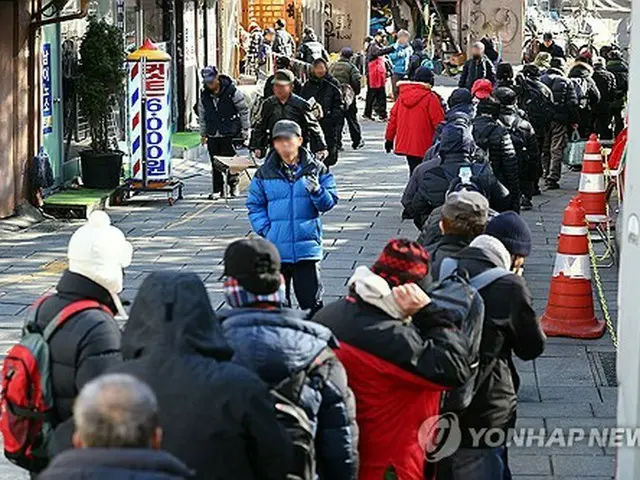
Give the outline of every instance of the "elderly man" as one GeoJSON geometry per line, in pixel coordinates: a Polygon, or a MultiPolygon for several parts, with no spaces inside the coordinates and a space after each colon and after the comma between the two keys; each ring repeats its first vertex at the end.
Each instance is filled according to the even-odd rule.
{"type": "Polygon", "coordinates": [[[494,85],[496,80],[494,66],[490,60],[485,54],[485,45],[481,42],[477,42],[472,46],[471,53],[471,58],[465,62],[462,74],[459,81],[459,87],[468,88],[466,89],[472,90],[474,83],[479,79],[487,79],[494,85]]]}
{"type": "Polygon", "coordinates": [[[100,377],[88,383],[81,391],[74,406],[74,415],[76,428],[73,440],[75,449],[64,452],[55,458],[47,470],[38,478],[42,480],[73,480],[127,478],[137,480],[165,479],[172,480],[192,478],[193,474],[182,462],[168,453],[160,450],[162,431],[159,425],[158,403],[154,394],[148,386],[129,375],[112,374],[100,377]]]}

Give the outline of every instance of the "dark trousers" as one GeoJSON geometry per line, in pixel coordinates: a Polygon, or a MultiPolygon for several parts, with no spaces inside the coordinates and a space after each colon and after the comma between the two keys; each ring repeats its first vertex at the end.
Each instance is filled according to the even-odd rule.
{"type": "MultiPolygon", "coordinates": [[[[213,156],[233,157],[237,154],[231,137],[209,137],[207,144],[212,166],[212,193],[220,193],[223,189],[223,176],[221,172],[216,169],[213,163],[213,156]]],[[[229,175],[229,184],[233,189],[239,183],[239,175],[229,175]]]]}
{"type": "Polygon", "coordinates": [[[281,272],[285,280],[286,293],[287,303],[292,307],[291,294],[292,283],[296,298],[301,309],[306,310],[311,310],[312,314],[318,311],[323,305],[322,299],[323,293],[323,287],[320,274],[320,266],[319,261],[309,260],[295,263],[281,263],[281,272]]]}
{"type": "Polygon", "coordinates": [[[409,168],[409,176],[411,176],[416,167],[422,163],[423,159],[422,157],[406,156],[409,168]]]}
{"type": "Polygon", "coordinates": [[[593,114],[593,129],[598,135],[601,139],[606,140],[610,140],[613,138],[612,121],[612,114],[609,112],[601,112],[593,114]]]}
{"type": "Polygon", "coordinates": [[[561,177],[562,164],[564,156],[564,151],[568,142],[568,134],[567,125],[563,123],[555,121],[551,122],[550,127],[545,137],[542,153],[543,166],[545,173],[547,182],[558,182],[561,177]]]}
{"type": "Polygon", "coordinates": [[[612,110],[612,114],[614,125],[614,133],[616,137],[624,128],[625,124],[624,119],[622,115],[622,109],[620,108],[613,108],[612,110]]]}
{"type": "Polygon", "coordinates": [[[342,125],[338,132],[338,145],[342,148],[342,139],[344,127],[346,121],[351,139],[352,146],[356,146],[361,143],[362,137],[361,128],[357,116],[357,102],[355,101],[346,109],[342,123],[342,125]]]}
{"type": "Polygon", "coordinates": [[[545,142],[546,134],[546,128],[540,128],[536,130],[536,137],[539,147],[540,155],[538,161],[533,183],[533,193],[539,192],[539,185],[540,179],[542,179],[544,175],[543,162],[543,150],[545,142]]]}
{"type": "Polygon", "coordinates": [[[386,100],[386,91],[384,87],[379,88],[368,88],[366,98],[364,116],[370,118],[374,109],[379,117],[383,119],[387,119],[386,100]]]}

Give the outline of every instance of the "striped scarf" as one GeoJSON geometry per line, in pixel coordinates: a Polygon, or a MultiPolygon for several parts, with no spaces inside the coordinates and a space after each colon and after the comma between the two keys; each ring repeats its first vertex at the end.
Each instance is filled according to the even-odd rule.
{"type": "Polygon", "coordinates": [[[274,304],[280,306],[285,305],[286,300],[284,281],[276,292],[270,294],[264,295],[255,294],[244,289],[234,277],[227,277],[223,286],[226,302],[231,308],[238,308],[250,306],[255,304],[266,303],[274,304]]]}

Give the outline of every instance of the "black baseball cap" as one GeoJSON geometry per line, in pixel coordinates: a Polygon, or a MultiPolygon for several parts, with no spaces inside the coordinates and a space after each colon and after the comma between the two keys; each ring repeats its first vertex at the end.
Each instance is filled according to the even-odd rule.
{"type": "Polygon", "coordinates": [[[282,85],[290,85],[294,83],[295,79],[294,74],[290,70],[282,69],[275,72],[272,83],[282,85]]]}
{"type": "Polygon", "coordinates": [[[272,139],[281,138],[291,138],[295,136],[302,137],[302,133],[301,128],[296,122],[289,120],[280,120],[274,125],[272,135],[272,139]]]}
{"type": "Polygon", "coordinates": [[[270,241],[257,237],[242,239],[234,242],[226,249],[224,257],[224,275],[235,278],[242,287],[253,294],[266,295],[276,292],[280,287],[282,281],[280,272],[281,260],[277,249],[270,241]]]}

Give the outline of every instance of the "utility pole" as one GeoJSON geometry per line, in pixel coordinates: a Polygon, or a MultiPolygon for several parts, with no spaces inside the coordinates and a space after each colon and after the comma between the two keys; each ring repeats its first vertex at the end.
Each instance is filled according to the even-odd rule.
{"type": "MultiPolygon", "coordinates": [[[[619,282],[619,312],[618,325],[619,347],[617,358],[617,373],[619,381],[617,422],[619,427],[640,428],[640,318],[637,313],[640,309],[640,295],[638,295],[638,273],[640,269],[640,165],[637,152],[640,147],[640,88],[630,88],[628,106],[629,118],[633,119],[629,124],[629,143],[627,151],[630,158],[626,163],[626,183],[623,213],[622,249],[619,282]]],[[[640,479],[640,448],[623,447],[618,449],[616,479],[621,480],[640,479]]],[[[640,3],[636,2],[632,4],[631,23],[631,38],[634,45],[640,45],[640,3]]],[[[640,81],[640,55],[637,49],[630,55],[630,86],[636,81],[640,81]]]]}

